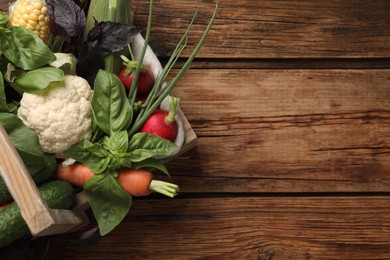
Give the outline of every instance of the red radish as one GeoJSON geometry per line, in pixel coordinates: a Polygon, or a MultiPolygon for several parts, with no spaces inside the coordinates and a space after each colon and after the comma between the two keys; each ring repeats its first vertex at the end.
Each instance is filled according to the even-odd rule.
{"type": "MultiPolygon", "coordinates": [[[[145,96],[149,94],[155,84],[155,80],[154,75],[152,69],[148,66],[142,65],[138,78],[138,82],[137,95],[140,96],[145,96]]],[[[135,69],[138,63],[137,61],[132,61],[128,59],[123,55],[121,56],[124,61],[125,66],[120,73],[119,78],[124,86],[127,92],[129,92],[134,78],[135,73],[135,69]]]]}
{"type": "Polygon", "coordinates": [[[161,109],[156,109],[152,114],[145,122],[141,128],[139,132],[146,132],[150,134],[154,134],[173,142],[175,141],[178,131],[178,125],[175,118],[179,104],[180,99],[176,97],[169,97],[169,104],[170,110],[166,111],[161,109]]]}
{"type": "MultiPolygon", "coordinates": [[[[177,185],[170,183],[153,179],[153,175],[148,171],[141,169],[121,168],[118,172],[117,180],[124,190],[132,196],[146,196],[154,191],[173,198],[177,193],[179,189],[177,185]]],[[[94,174],[85,164],[77,162],[70,166],[63,166],[62,164],[58,164],[57,171],[57,178],[69,182],[70,184],[82,187],[94,174]]]]}

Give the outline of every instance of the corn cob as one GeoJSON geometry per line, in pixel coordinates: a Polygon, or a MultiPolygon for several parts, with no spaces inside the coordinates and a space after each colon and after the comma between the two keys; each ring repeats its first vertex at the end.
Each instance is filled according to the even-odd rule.
{"type": "Polygon", "coordinates": [[[48,41],[50,32],[48,26],[47,6],[45,0],[17,0],[11,5],[9,9],[10,17],[9,22],[11,26],[20,26],[29,29],[35,32],[46,44],[48,41]]]}

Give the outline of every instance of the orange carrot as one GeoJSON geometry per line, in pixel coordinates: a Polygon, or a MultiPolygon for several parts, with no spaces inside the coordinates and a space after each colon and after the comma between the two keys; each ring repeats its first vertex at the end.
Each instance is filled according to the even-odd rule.
{"type": "MultiPolygon", "coordinates": [[[[153,175],[148,171],[141,169],[121,168],[118,172],[117,180],[124,190],[128,193],[133,196],[145,196],[149,195],[153,191],[160,193],[173,198],[177,194],[178,190],[178,186],[174,184],[166,182],[153,179],[153,175]]],[[[95,174],[85,165],[77,162],[70,166],[64,166],[61,164],[58,165],[57,175],[58,179],[66,181],[73,185],[82,186],[95,174]]]]}
{"type": "Polygon", "coordinates": [[[153,191],[149,189],[149,187],[152,181],[152,174],[146,170],[138,169],[129,169],[123,168],[118,171],[118,175],[117,179],[120,184],[126,192],[134,196],[146,196],[148,195],[153,191]]]}
{"type": "Polygon", "coordinates": [[[57,171],[57,175],[58,179],[66,181],[73,185],[82,187],[94,174],[86,165],[79,163],[75,163],[69,166],[63,166],[62,164],[58,164],[57,171]]]}

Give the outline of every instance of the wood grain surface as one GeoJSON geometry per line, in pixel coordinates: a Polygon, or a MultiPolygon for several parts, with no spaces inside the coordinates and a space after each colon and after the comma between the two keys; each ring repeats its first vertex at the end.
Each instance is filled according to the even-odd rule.
{"type": "Polygon", "coordinates": [[[261,260],[282,259],[390,259],[390,252],[388,248],[390,241],[389,197],[362,197],[257,197],[157,200],[135,200],[132,211],[126,219],[120,229],[115,230],[112,234],[101,239],[98,246],[83,248],[64,246],[65,241],[54,242],[49,257],[56,260],[69,259],[108,259],[152,259],[257,259],[261,260]]]}
{"type": "MultiPolygon", "coordinates": [[[[385,0],[377,0],[367,1],[363,0],[345,1],[334,0],[324,1],[302,0],[297,1],[275,0],[221,0],[218,15],[207,41],[198,56],[204,58],[317,58],[366,57],[388,57],[390,34],[390,17],[387,12],[390,8],[390,2],[385,0]]],[[[213,1],[171,0],[160,0],[155,2],[152,38],[152,46],[159,55],[164,56],[171,53],[175,44],[179,39],[199,3],[200,10],[186,53],[188,55],[208,21],[214,6],[213,1]]],[[[147,18],[149,1],[145,0],[139,1],[132,1],[135,17],[135,25],[145,30],[147,18]]]]}
{"type": "MultiPolygon", "coordinates": [[[[173,93],[181,98],[181,107],[198,137],[196,147],[168,164],[172,177],[169,181],[179,184],[181,189],[179,197],[173,200],[156,195],[143,199],[135,198],[131,211],[119,228],[89,247],[84,246],[86,241],[74,241],[82,232],[52,238],[49,245],[47,259],[256,259],[264,260],[299,259],[390,259],[390,7],[390,2],[385,0],[332,0],[326,1],[304,0],[293,1],[279,0],[220,0],[218,15],[207,39],[198,56],[173,93]]],[[[215,1],[170,0],[155,0],[151,46],[163,62],[172,51],[196,8],[200,3],[199,15],[188,42],[188,47],[176,67],[180,66],[193,48],[210,18],[215,1]]],[[[145,31],[149,0],[132,0],[136,26],[145,31]]],[[[0,10],[6,8],[9,0],[0,0],[0,10]]]]}
{"type": "Polygon", "coordinates": [[[390,70],[272,70],[194,69],[189,71],[174,91],[182,99],[182,108],[199,138],[197,146],[187,157],[173,161],[171,165],[175,180],[181,184],[182,192],[314,192],[371,191],[390,191],[390,70]]]}

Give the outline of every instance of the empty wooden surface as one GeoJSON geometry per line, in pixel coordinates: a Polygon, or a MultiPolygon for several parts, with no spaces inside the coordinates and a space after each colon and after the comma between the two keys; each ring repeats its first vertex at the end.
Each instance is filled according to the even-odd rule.
{"type": "MultiPolygon", "coordinates": [[[[390,2],[385,0],[365,1],[361,0],[329,1],[301,0],[297,1],[261,0],[220,0],[220,8],[213,28],[193,65],[175,89],[174,94],[181,97],[181,108],[198,136],[197,147],[167,165],[172,175],[171,181],[180,184],[182,194],[173,200],[154,195],[149,198],[135,200],[130,213],[120,227],[89,247],[78,247],[65,239],[78,237],[78,233],[55,238],[49,247],[48,259],[390,259],[390,15],[390,2]]],[[[170,54],[199,2],[201,8],[184,56],[188,56],[211,15],[214,1],[168,0],[155,0],[151,45],[163,61],[170,54]]],[[[135,25],[145,31],[148,0],[132,1],[135,14],[135,25]]],[[[2,0],[0,7],[7,6],[2,0]]]]}

